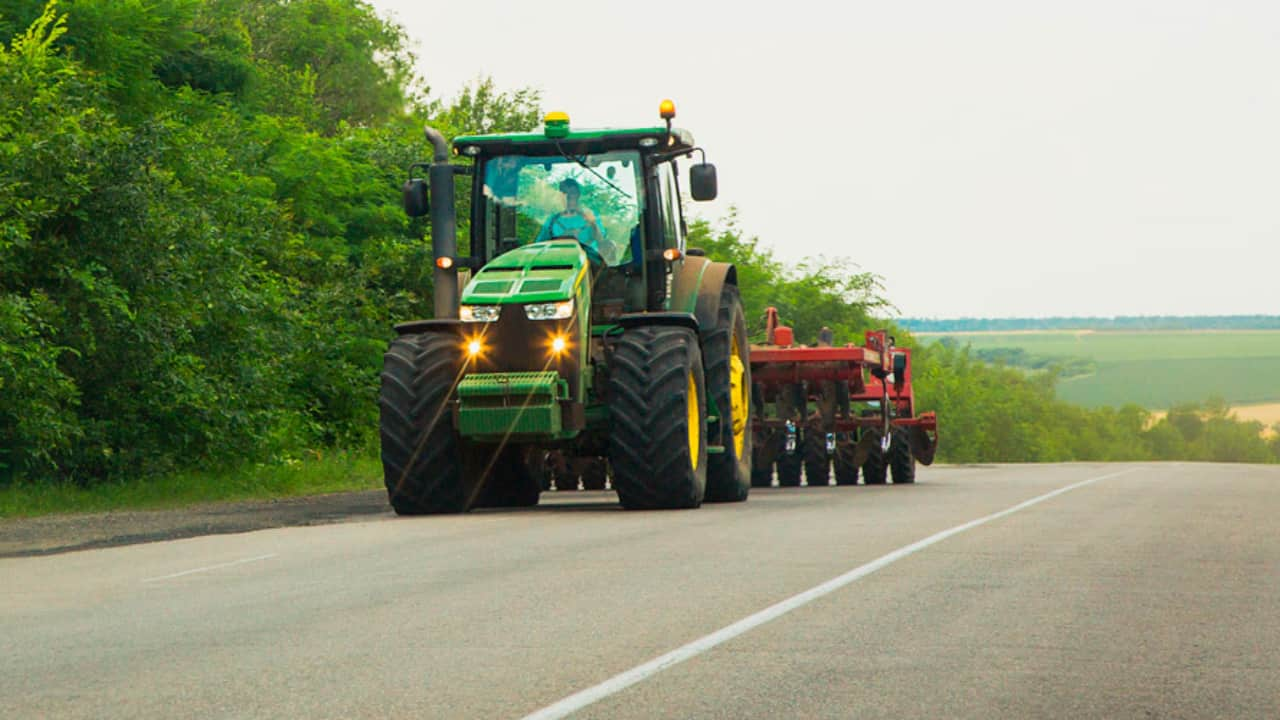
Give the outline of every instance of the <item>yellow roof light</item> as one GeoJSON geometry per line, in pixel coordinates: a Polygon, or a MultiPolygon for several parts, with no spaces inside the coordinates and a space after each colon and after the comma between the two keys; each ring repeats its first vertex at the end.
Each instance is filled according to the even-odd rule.
{"type": "Polygon", "coordinates": [[[674,119],[676,112],[674,102],[669,99],[663,99],[660,104],[660,117],[665,120],[669,120],[674,119]]]}
{"type": "Polygon", "coordinates": [[[560,111],[553,111],[546,114],[544,118],[544,132],[547,138],[563,138],[568,136],[569,132],[570,119],[567,113],[560,111]]]}

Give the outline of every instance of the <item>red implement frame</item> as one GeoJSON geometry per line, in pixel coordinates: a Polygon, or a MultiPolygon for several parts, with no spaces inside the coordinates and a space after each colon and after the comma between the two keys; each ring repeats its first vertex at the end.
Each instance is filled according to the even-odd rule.
{"type": "Polygon", "coordinates": [[[937,421],[934,412],[916,414],[912,381],[911,350],[893,346],[893,340],[885,330],[866,331],[864,346],[833,347],[829,337],[814,347],[792,347],[790,329],[779,325],[776,309],[769,307],[767,317],[767,345],[752,345],[750,352],[752,382],[765,399],[771,399],[786,388],[804,388],[805,405],[800,417],[761,417],[758,412],[753,427],[758,432],[785,428],[790,421],[818,422],[824,432],[843,433],[875,429],[877,438],[887,436],[890,426],[908,429],[912,454],[924,465],[932,462],[937,442],[937,421]],[[870,415],[849,412],[848,408],[871,402],[879,403],[880,411],[870,415]],[[807,409],[809,400],[817,401],[818,411],[810,421],[807,409]],[[838,387],[840,397],[832,397],[838,387]]]}

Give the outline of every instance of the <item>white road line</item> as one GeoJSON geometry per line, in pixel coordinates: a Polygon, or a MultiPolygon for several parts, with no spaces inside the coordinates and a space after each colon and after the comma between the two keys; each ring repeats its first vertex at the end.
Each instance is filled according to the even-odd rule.
{"type": "Polygon", "coordinates": [[[167,575],[143,579],[143,583],[154,582],[199,573],[220,569],[233,566],[266,560],[277,556],[276,552],[269,554],[212,565],[179,572],[167,575]]]}
{"type": "Polygon", "coordinates": [[[901,548],[769,607],[719,630],[615,676],[599,684],[576,693],[526,716],[522,720],[552,720],[565,717],[583,708],[640,682],[666,669],[696,656],[871,574],[897,561],[963,532],[1010,515],[1078,488],[1133,472],[1143,468],[1131,468],[1078,482],[1036,497],[1006,509],[940,532],[901,548]]]}

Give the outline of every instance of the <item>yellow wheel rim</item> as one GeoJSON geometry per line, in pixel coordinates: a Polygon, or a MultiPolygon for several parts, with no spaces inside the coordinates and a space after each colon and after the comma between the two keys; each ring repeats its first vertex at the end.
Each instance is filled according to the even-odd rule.
{"type": "Polygon", "coordinates": [[[749,410],[749,389],[745,381],[746,375],[746,369],[741,357],[741,350],[737,332],[732,334],[730,365],[729,369],[731,412],[731,424],[736,458],[741,459],[743,455],[747,430],[749,410]]]}
{"type": "Polygon", "coordinates": [[[698,395],[694,376],[692,370],[688,375],[687,399],[688,421],[688,436],[690,460],[693,470],[697,470],[699,462],[699,453],[701,430],[701,415],[699,409],[698,395]]]}

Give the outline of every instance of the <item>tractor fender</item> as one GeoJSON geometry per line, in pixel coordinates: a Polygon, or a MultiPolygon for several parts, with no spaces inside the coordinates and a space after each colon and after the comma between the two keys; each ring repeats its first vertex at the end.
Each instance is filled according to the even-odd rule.
{"type": "Polygon", "coordinates": [[[737,285],[736,268],[728,263],[710,261],[706,257],[686,256],[679,271],[673,281],[670,311],[692,313],[703,331],[711,330],[717,326],[720,297],[725,284],[737,285]]]}
{"type": "Polygon", "coordinates": [[[685,327],[697,332],[699,328],[699,321],[693,314],[684,312],[646,312],[642,313],[630,313],[619,316],[616,320],[616,324],[625,329],[644,326],[672,326],[685,327]]]}
{"type": "Polygon", "coordinates": [[[461,333],[462,323],[459,319],[436,318],[410,321],[395,325],[395,329],[398,335],[420,334],[426,332],[446,332],[461,333]]]}

